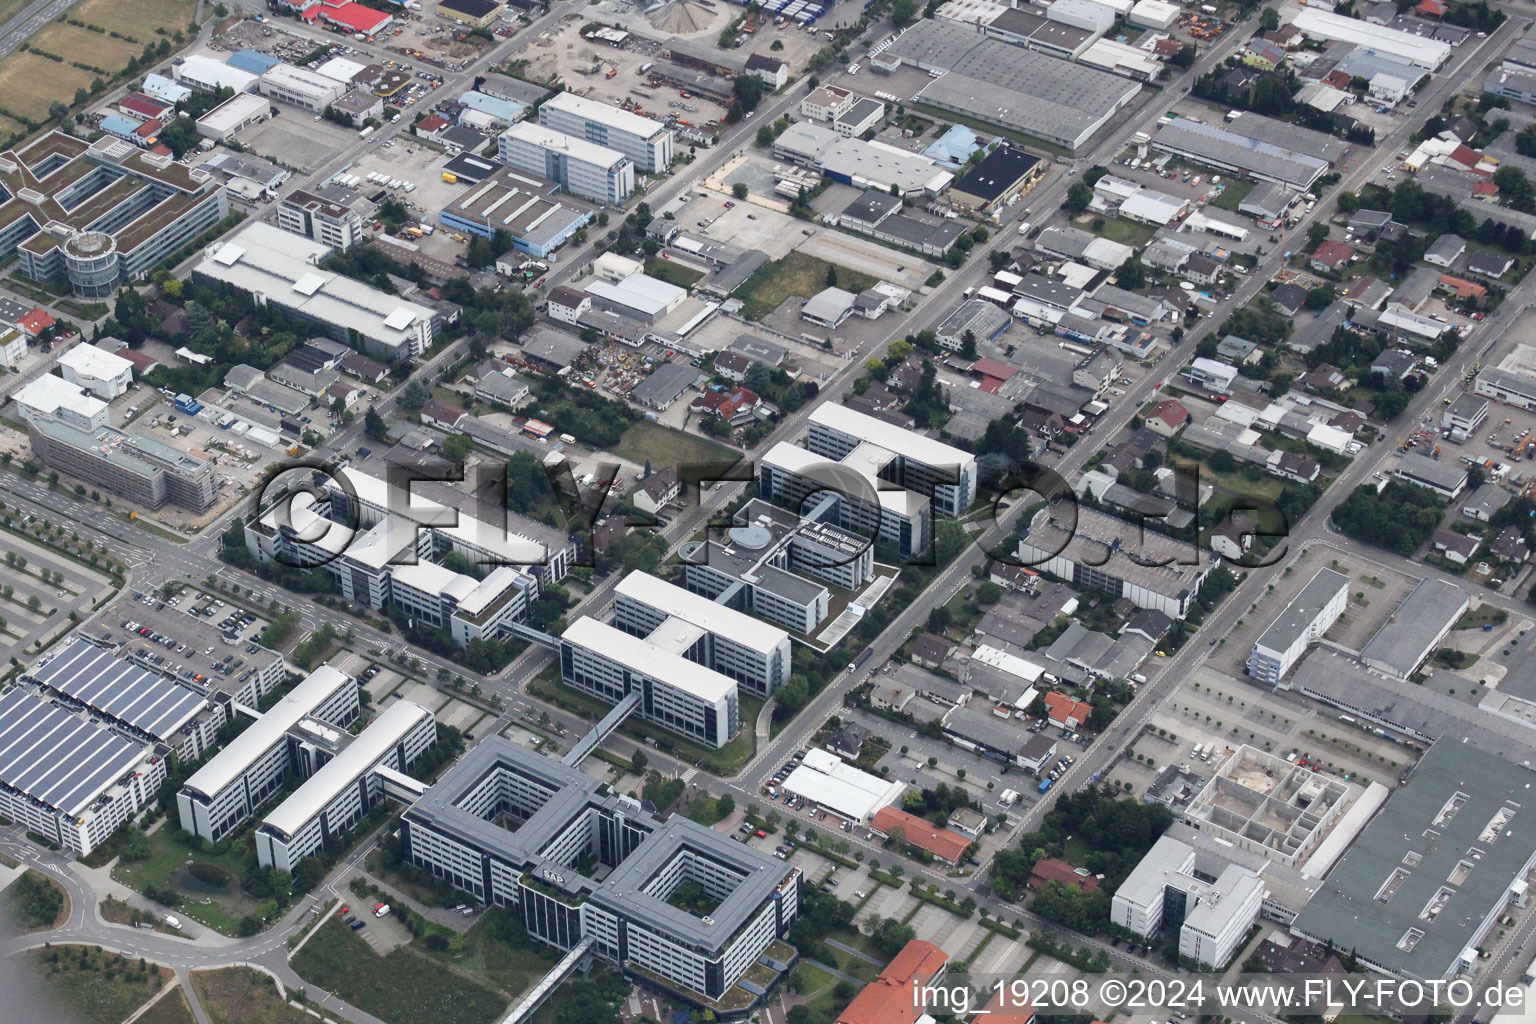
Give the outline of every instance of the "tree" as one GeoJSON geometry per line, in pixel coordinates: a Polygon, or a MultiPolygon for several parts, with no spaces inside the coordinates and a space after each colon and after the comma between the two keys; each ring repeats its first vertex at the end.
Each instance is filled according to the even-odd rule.
{"type": "Polygon", "coordinates": [[[1116,274],[1116,283],[1119,287],[1129,290],[1135,290],[1146,286],[1147,280],[1146,269],[1138,257],[1134,256],[1119,267],[1116,274]]]}
{"type": "Polygon", "coordinates": [[[756,138],[756,144],[761,147],[766,148],[772,146],[775,137],[771,126],[767,124],[763,124],[757,129],[756,138]]]}
{"type": "Polygon", "coordinates": [[[735,808],[735,801],[731,794],[727,793],[716,798],[715,804],[717,813],[723,818],[728,816],[734,812],[735,808]]]}
{"type": "Polygon", "coordinates": [[[1280,18],[1277,10],[1273,7],[1262,10],[1260,17],[1260,30],[1264,32],[1272,32],[1277,30],[1280,26],[1280,18]]]}
{"type": "Polygon", "coordinates": [[[873,943],[877,949],[888,957],[892,957],[916,937],[915,928],[895,918],[885,917],[873,922],[870,927],[870,935],[873,943]]]}
{"type": "Polygon", "coordinates": [[[421,381],[413,379],[407,383],[400,395],[400,402],[406,409],[417,410],[423,407],[433,397],[430,387],[421,381]]]}
{"type": "Polygon", "coordinates": [[[893,24],[899,28],[910,22],[917,13],[919,8],[916,0],[893,0],[890,11],[893,24]]]}
{"type": "Polygon", "coordinates": [[[383,442],[389,438],[387,428],[382,418],[374,408],[370,407],[365,411],[364,426],[365,435],[373,440],[383,442]]]}
{"type": "Polygon", "coordinates": [[[59,100],[55,99],[49,103],[48,116],[49,120],[58,121],[62,121],[66,119],[69,113],[68,106],[59,100]]]}
{"type": "Polygon", "coordinates": [[[749,113],[757,108],[764,94],[765,86],[762,78],[754,74],[738,75],[733,81],[734,105],[739,107],[742,112],[749,113]]]}
{"type": "Polygon", "coordinates": [[[1063,208],[1071,213],[1079,213],[1087,209],[1092,200],[1092,190],[1083,180],[1074,181],[1068,189],[1063,208]]]}
{"type": "Polygon", "coordinates": [[[442,453],[445,458],[454,462],[461,462],[466,459],[473,447],[468,436],[455,434],[448,437],[442,444],[442,453]]]}
{"type": "Polygon", "coordinates": [[[736,200],[745,200],[749,193],[749,188],[747,184],[743,182],[738,182],[732,185],[732,192],[736,200]]]}
{"type": "Polygon", "coordinates": [[[792,713],[801,709],[808,701],[810,696],[809,681],[805,676],[798,674],[792,674],[775,694],[777,705],[792,713]]]}
{"type": "Polygon", "coordinates": [[[1308,227],[1307,235],[1309,247],[1314,248],[1327,240],[1329,233],[1329,229],[1326,223],[1314,223],[1308,227]]]}
{"type": "Polygon", "coordinates": [[[631,771],[636,774],[643,774],[648,763],[648,757],[643,750],[637,749],[631,757],[631,771]]]}
{"type": "Polygon", "coordinates": [[[830,288],[834,288],[838,286],[838,275],[836,265],[829,265],[824,278],[826,287],[830,288]]]}
{"type": "Polygon", "coordinates": [[[961,345],[959,353],[962,358],[967,359],[974,360],[978,358],[978,352],[976,346],[976,339],[973,331],[968,328],[963,332],[961,340],[961,345]]]}

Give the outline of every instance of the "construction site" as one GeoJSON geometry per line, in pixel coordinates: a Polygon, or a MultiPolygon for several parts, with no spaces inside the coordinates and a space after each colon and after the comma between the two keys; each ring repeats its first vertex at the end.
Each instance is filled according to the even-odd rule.
{"type": "Polygon", "coordinates": [[[1242,849],[1259,853],[1272,861],[1291,867],[1299,866],[1314,852],[1354,797],[1350,786],[1336,777],[1318,774],[1313,768],[1243,744],[1230,754],[1186,811],[1186,822],[1242,849]]]}

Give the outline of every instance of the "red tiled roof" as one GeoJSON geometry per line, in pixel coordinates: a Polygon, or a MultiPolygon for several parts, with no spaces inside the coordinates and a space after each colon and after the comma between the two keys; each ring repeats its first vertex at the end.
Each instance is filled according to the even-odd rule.
{"type": "Polygon", "coordinates": [[[1156,418],[1162,421],[1170,427],[1176,427],[1181,425],[1190,418],[1190,413],[1181,403],[1175,400],[1170,399],[1159,403],[1151,411],[1149,418],[1156,418]]]}
{"type": "Polygon", "coordinates": [[[1000,987],[989,1003],[973,1020],[973,1024],[1030,1024],[1035,1018],[1035,1010],[1032,1004],[1020,998],[1015,998],[1016,994],[1011,988],[1007,989],[1000,987]],[[1009,993],[1005,998],[1005,992],[1009,993]]]}
{"type": "Polygon", "coordinates": [[[1336,266],[1350,259],[1354,254],[1353,248],[1342,242],[1329,240],[1322,243],[1315,249],[1312,255],[1312,259],[1332,267],[1336,266]]]}
{"type": "Polygon", "coordinates": [[[415,130],[418,134],[429,133],[438,131],[449,126],[450,122],[445,118],[439,115],[431,115],[416,125],[415,130]]]}
{"type": "Polygon", "coordinates": [[[170,107],[164,103],[139,94],[135,94],[126,98],[119,103],[119,108],[127,112],[152,118],[157,117],[170,107]]]}
{"type": "Polygon", "coordinates": [[[116,353],[131,363],[134,369],[140,373],[146,373],[160,365],[158,360],[143,352],[125,348],[116,353]]]}
{"type": "Polygon", "coordinates": [[[1448,8],[1444,0],[1422,0],[1414,9],[1423,14],[1435,17],[1443,17],[1447,12],[1448,8]]]}
{"type": "Polygon", "coordinates": [[[1093,708],[1088,702],[1076,701],[1060,692],[1052,691],[1046,693],[1043,698],[1049,710],[1049,716],[1052,722],[1058,725],[1066,725],[1073,721],[1080,725],[1086,721],[1093,708]]]}
{"type": "Polygon", "coordinates": [[[36,307],[24,315],[16,322],[16,326],[24,332],[30,335],[35,335],[53,326],[55,322],[54,318],[45,310],[40,307],[36,307]]]}
{"type": "Polygon", "coordinates": [[[1467,280],[1450,275],[1439,275],[1438,283],[1452,290],[1458,298],[1464,299],[1472,297],[1481,298],[1487,294],[1487,288],[1483,286],[1467,280]]]}
{"type": "Polygon", "coordinates": [[[837,1024],[914,1024],[921,1012],[916,1000],[912,997],[913,982],[928,982],[944,969],[948,958],[941,948],[926,940],[914,939],[907,944],[873,982],[864,987],[836,1018],[837,1024]]]}
{"type": "Polygon", "coordinates": [[[1006,381],[1018,372],[1017,368],[998,360],[990,358],[982,358],[973,363],[970,367],[971,372],[988,377],[993,377],[1006,381]]]}
{"type": "Polygon", "coordinates": [[[877,830],[889,835],[892,829],[901,829],[905,835],[905,841],[928,852],[938,859],[956,864],[972,841],[961,835],[896,808],[888,806],[880,810],[871,821],[871,825],[877,830]]]}
{"type": "Polygon", "coordinates": [[[1080,874],[1077,868],[1060,858],[1048,858],[1038,861],[1033,867],[1028,882],[1030,887],[1037,888],[1050,882],[1056,882],[1067,885],[1086,891],[1098,891],[1100,887],[1099,879],[1091,873],[1080,874]]]}
{"type": "Polygon", "coordinates": [[[1476,196],[1496,196],[1499,192],[1499,186],[1490,181],[1480,181],[1473,184],[1473,194],[1476,196]]]}
{"type": "Polygon", "coordinates": [[[142,138],[149,138],[154,136],[164,127],[164,123],[159,120],[152,120],[144,123],[136,130],[135,134],[142,138]]]}

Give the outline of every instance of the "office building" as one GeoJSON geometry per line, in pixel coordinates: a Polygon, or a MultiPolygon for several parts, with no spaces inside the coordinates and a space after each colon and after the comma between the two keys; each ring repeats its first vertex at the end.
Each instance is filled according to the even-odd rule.
{"type": "Polygon", "coordinates": [[[324,725],[344,729],[358,718],[361,707],[357,680],[331,666],[321,665],[195,772],[176,795],[180,828],[214,843],[224,838],[281,789],[291,767],[313,762],[304,742],[289,735],[308,721],[323,728],[305,730],[312,735],[321,735],[324,725]]]}
{"type": "Polygon", "coordinates": [[[852,534],[837,526],[754,499],[739,509],[722,537],[686,543],[683,549],[687,590],[756,616],[801,636],[813,634],[829,614],[832,599],[826,583],[856,593],[876,579],[872,540],[852,534]]]}
{"type": "Polygon", "coordinates": [[[1468,479],[1466,467],[1455,462],[1437,460],[1411,452],[1402,457],[1392,472],[1395,477],[1408,483],[1428,489],[1447,502],[1453,500],[1467,487],[1468,479]]]}
{"type": "Polygon", "coordinates": [[[1487,418],[1490,403],[1486,397],[1469,392],[1463,392],[1442,412],[1442,428],[1448,430],[1452,439],[1458,441],[1466,441],[1487,418]]]}
{"type": "Polygon", "coordinates": [[[108,401],[126,392],[132,380],[132,362],[89,343],[81,343],[60,356],[58,362],[63,379],[88,391],[101,400],[108,401]]]}
{"type": "Polygon", "coordinates": [[[1305,652],[1309,644],[1321,639],[1347,607],[1349,583],[1348,576],[1324,567],[1286,606],[1255,643],[1250,653],[1247,670],[1252,678],[1278,686],[1305,652]]]}
{"type": "Polygon", "coordinates": [[[622,153],[641,173],[660,174],[667,172],[674,157],[674,133],[658,121],[564,90],[539,106],[539,122],[546,127],[622,153]]]}
{"type": "Polygon", "coordinates": [[[1411,678],[1429,655],[1450,632],[1470,604],[1469,593],[1455,585],[1430,576],[1421,580],[1361,650],[1360,659],[1366,666],[1402,679],[1411,678]]]}
{"type": "Polygon", "coordinates": [[[107,426],[109,409],[107,403],[89,394],[79,385],[53,374],[42,374],[18,388],[11,394],[21,419],[25,424],[38,417],[58,419],[83,431],[93,431],[107,426]]]}
{"type": "Polygon", "coordinates": [[[307,110],[322,111],[346,91],[345,85],[333,79],[309,70],[280,62],[259,77],[258,88],[261,94],[271,99],[295,105],[307,110]]]}
{"type": "Polygon", "coordinates": [[[198,514],[207,511],[217,499],[218,477],[211,462],[159,440],[105,426],[86,431],[63,419],[50,416],[34,416],[28,419],[28,433],[33,453],[41,463],[94,488],[110,491],[144,509],[156,509],[170,503],[198,514]]]}
{"type": "Polygon", "coordinates": [[[699,639],[682,652],[684,657],[731,678],[764,698],[784,683],[790,671],[791,647],[788,633],[734,609],[642,572],[631,572],[619,583],[614,592],[614,626],[640,638],[671,634],[676,623],[699,630],[699,639]]]}
{"type": "Polygon", "coordinates": [[[363,223],[357,212],[347,205],[329,200],[304,189],[297,189],[285,196],[277,210],[277,225],[285,230],[301,235],[338,250],[346,250],[363,238],[363,223]]]}
{"type": "Polygon", "coordinates": [[[359,823],[387,795],[417,797],[426,789],[404,775],[436,741],[436,720],[430,711],[403,699],[390,705],[356,737],[332,729],[324,738],[341,745],[336,753],[313,773],[294,793],[266,815],[254,836],[260,866],[291,872],[296,865],[359,823]]]}
{"type": "Polygon", "coordinates": [[[287,317],[343,342],[359,341],[371,356],[392,360],[409,358],[431,347],[441,320],[434,309],[391,295],[362,282],[321,268],[318,264],[331,254],[333,246],[255,221],[212,248],[193,270],[193,278],[203,283],[230,286],[282,311],[287,317]]]}
{"type": "Polygon", "coordinates": [[[1463,743],[1444,740],[1433,743],[1412,769],[1406,784],[1396,790],[1327,876],[1323,887],[1299,913],[1291,929],[1296,933],[1350,952],[1364,966],[1386,974],[1426,981],[1470,977],[1480,964],[1480,949],[1498,918],[1526,895],[1528,874],[1536,864],[1536,816],[1531,810],[1530,788],[1536,779],[1529,765],[1508,760],[1463,743]]]}
{"type": "Polygon", "coordinates": [[[837,403],[825,403],[812,412],[805,445],[810,451],[825,458],[846,461],[857,451],[861,459],[874,455],[869,461],[880,464],[874,475],[932,499],[934,512],[949,519],[963,515],[975,500],[977,483],[976,459],[970,453],[837,403]]]}
{"type": "Polygon", "coordinates": [[[525,619],[543,584],[557,582],[569,567],[572,553],[569,539],[561,533],[509,513],[505,524],[473,517],[473,497],[448,487],[432,491],[430,481],[411,481],[415,487],[393,486],[382,471],[372,472],[367,466],[345,468],[345,484],[331,480],[324,496],[300,495],[288,505],[286,496],[278,499],[245,526],[247,548],[258,561],[316,567],[330,575],[343,597],[382,611],[397,607],[429,627],[448,630],[459,647],[477,640],[504,639],[525,619]],[[454,552],[476,564],[491,567],[483,579],[448,568],[439,563],[454,552]]]}
{"type": "Polygon", "coordinates": [[[635,188],[635,164],[619,151],[537,124],[521,121],[498,136],[498,160],[505,165],[555,181],[573,195],[610,205],[623,205],[635,188]]]}
{"type": "Polygon", "coordinates": [[[867,541],[878,539],[893,543],[902,555],[913,555],[926,550],[932,538],[932,505],[929,497],[881,479],[876,472],[888,464],[893,452],[873,445],[853,458],[835,461],[793,444],[780,442],[763,455],[758,467],[758,488],[760,497],[808,519],[833,525],[867,541]]]}
{"type": "Polygon", "coordinates": [[[736,680],[688,659],[682,654],[700,641],[704,630],[673,617],[646,638],[639,638],[585,615],[569,625],[560,637],[559,652],[562,679],[568,684],[614,705],[635,693],[641,698],[635,714],[713,750],[727,743],[740,726],[738,690],[736,680]]]}
{"type": "Polygon", "coordinates": [[[514,907],[530,937],[564,951],[583,945],[599,959],[624,966],[691,999],[721,1000],[774,941],[785,939],[799,909],[801,870],[675,814],[663,824],[638,804],[578,770],[493,735],[472,749],[402,815],[401,840],[406,860],[487,904],[514,907]],[[683,906],[672,899],[683,882],[702,888],[710,909],[683,906]]]}
{"type": "Polygon", "coordinates": [[[122,281],[140,279],[164,259],[214,226],[228,213],[227,192],[207,171],[178,164],[167,154],[160,156],[108,135],[90,143],[59,132],[51,132],[0,156],[0,259],[17,256],[21,274],[42,284],[66,278],[77,296],[96,299],[110,295],[122,281]]]}
{"type": "Polygon", "coordinates": [[[88,721],[16,686],[0,694],[0,813],[24,831],[41,836],[83,858],[152,802],[167,773],[167,759],[145,743],[137,742],[88,721]]]}
{"type": "Polygon", "coordinates": [[[1104,591],[1114,598],[1126,598],[1138,607],[1152,609],[1179,620],[1189,615],[1200,588],[1215,564],[1206,552],[1190,540],[1180,541],[1168,535],[1139,529],[1136,525],[1090,508],[1077,508],[1075,523],[1058,520],[1051,508],[1038,511],[1020,538],[1016,557],[1022,565],[1057,576],[1079,588],[1104,591]]]}
{"type": "Polygon", "coordinates": [[[1236,865],[1227,865],[1212,883],[1195,878],[1195,848],[1166,836],[1159,839],[1122,883],[1112,898],[1111,922],[1146,938],[1158,933],[1177,936],[1180,954],[1210,968],[1223,968],[1236,952],[1259,915],[1264,896],[1264,885],[1259,875],[1236,865]]]}

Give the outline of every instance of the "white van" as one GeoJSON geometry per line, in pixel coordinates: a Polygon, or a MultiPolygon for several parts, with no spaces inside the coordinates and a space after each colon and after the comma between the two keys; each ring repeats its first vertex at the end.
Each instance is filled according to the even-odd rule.
{"type": "Polygon", "coordinates": [[[180,919],[173,915],[166,915],[163,922],[169,927],[175,929],[181,929],[181,924],[180,919]]]}

